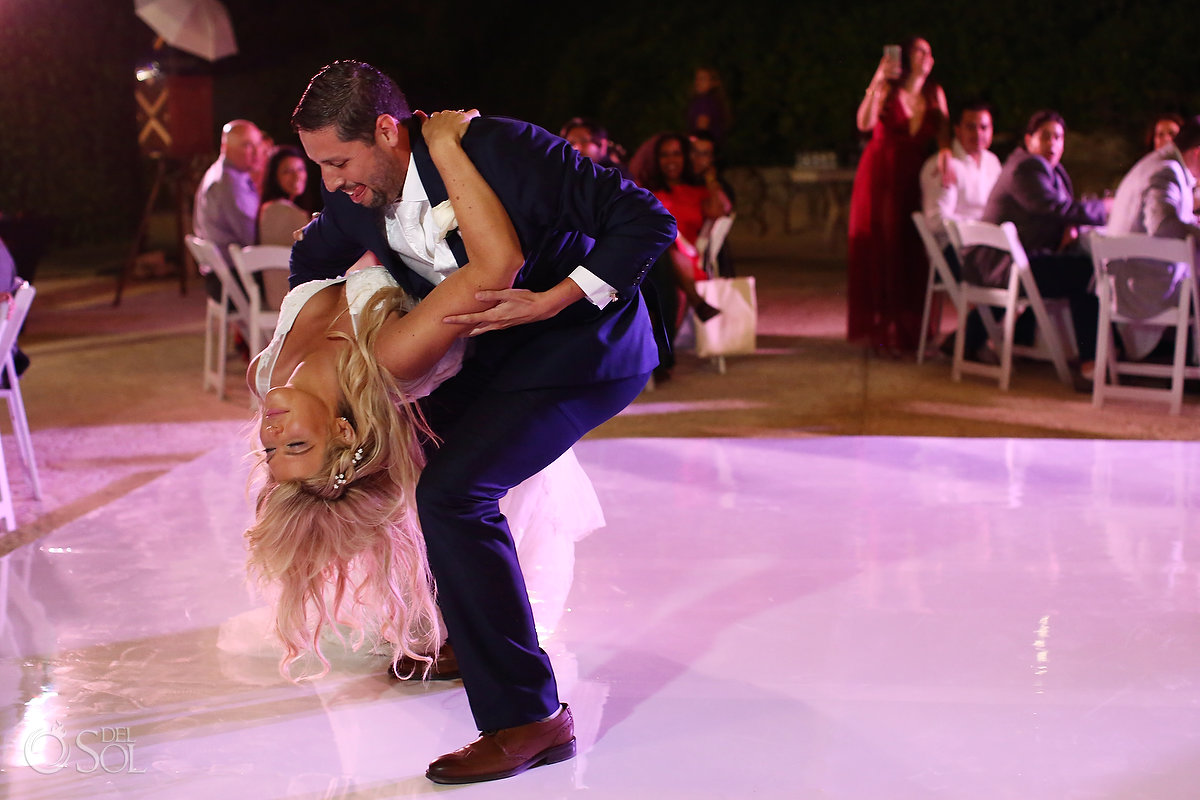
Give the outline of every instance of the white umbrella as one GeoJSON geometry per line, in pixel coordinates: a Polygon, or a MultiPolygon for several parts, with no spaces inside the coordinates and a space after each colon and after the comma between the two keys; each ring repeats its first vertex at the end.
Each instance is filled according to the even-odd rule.
{"type": "Polygon", "coordinates": [[[135,13],[171,46],[194,54],[211,61],[236,53],[237,47],[232,26],[225,6],[218,0],[135,0],[135,13]]]}

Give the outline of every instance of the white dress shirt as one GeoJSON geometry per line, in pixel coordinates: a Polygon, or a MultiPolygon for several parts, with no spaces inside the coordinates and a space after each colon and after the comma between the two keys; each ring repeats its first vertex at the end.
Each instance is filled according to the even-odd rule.
{"type": "Polygon", "coordinates": [[[947,164],[957,179],[952,185],[944,187],[936,153],[927,160],[920,171],[923,211],[927,224],[941,247],[948,245],[948,236],[945,226],[945,220],[981,220],[988,197],[1002,170],[1001,162],[995,154],[988,150],[983,150],[978,161],[967,153],[956,138],[951,145],[952,155],[947,164]]]}
{"type": "MultiPolygon", "coordinates": [[[[385,208],[383,220],[385,234],[389,245],[410,269],[436,286],[459,267],[445,237],[448,231],[458,227],[449,201],[433,208],[415,165],[415,161],[411,154],[408,169],[400,199],[385,208]]],[[[615,289],[580,265],[569,276],[584,292],[590,302],[601,309],[617,295],[615,289]]]]}

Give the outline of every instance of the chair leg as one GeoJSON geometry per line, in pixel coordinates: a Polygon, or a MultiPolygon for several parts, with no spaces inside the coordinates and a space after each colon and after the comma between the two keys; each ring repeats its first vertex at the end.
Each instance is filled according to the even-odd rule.
{"type": "Polygon", "coordinates": [[[248,346],[251,359],[260,352],[265,345],[265,332],[263,328],[263,323],[256,312],[252,312],[248,325],[249,331],[249,337],[248,346]]]}
{"type": "Polygon", "coordinates": [[[957,328],[955,336],[954,352],[952,366],[952,380],[959,383],[962,378],[962,369],[965,352],[966,321],[969,305],[963,297],[957,307],[957,328]]]}
{"type": "Polygon", "coordinates": [[[1193,341],[1194,362],[1200,366],[1200,318],[1200,298],[1197,294],[1197,285],[1193,276],[1186,281],[1187,286],[1182,287],[1181,292],[1189,289],[1191,322],[1191,333],[1193,341]]]}
{"type": "Polygon", "coordinates": [[[1170,402],[1170,414],[1177,415],[1181,414],[1184,384],[1184,373],[1189,325],[1191,313],[1191,296],[1182,297],[1179,304],[1175,330],[1175,348],[1172,368],[1170,402]]]}
{"type": "Polygon", "coordinates": [[[1011,379],[1013,356],[1013,350],[1017,312],[1016,304],[1011,300],[1005,307],[1005,314],[1002,327],[1002,338],[1000,359],[1001,363],[999,382],[999,387],[1003,392],[1009,389],[1011,379]]]}
{"type": "Polygon", "coordinates": [[[207,391],[210,387],[215,389],[213,364],[215,360],[214,350],[215,326],[217,322],[217,316],[210,303],[206,312],[203,374],[203,385],[202,390],[207,391]]]}
{"type": "Polygon", "coordinates": [[[934,279],[935,267],[930,263],[927,281],[927,286],[917,352],[917,364],[922,364],[925,356],[934,290],[934,279]]]}
{"type": "MultiPolygon", "coordinates": [[[[0,558],[0,633],[5,639],[9,638],[8,634],[11,623],[8,616],[7,610],[8,588],[9,564],[12,557],[11,553],[0,558]]],[[[10,652],[20,652],[19,648],[10,652]]]]}
{"type": "Polygon", "coordinates": [[[16,530],[15,513],[10,483],[4,461],[3,447],[0,443],[0,518],[5,524],[10,532],[16,530]]]}
{"type": "Polygon", "coordinates": [[[1111,305],[1103,284],[1099,284],[1099,296],[1100,310],[1097,334],[1097,346],[1093,382],[1092,403],[1094,408],[1101,408],[1104,401],[1104,391],[1110,377],[1116,383],[1116,373],[1115,366],[1110,364],[1110,349],[1113,345],[1110,312],[1111,305]]]}
{"type": "Polygon", "coordinates": [[[21,457],[27,472],[35,500],[41,500],[40,480],[35,457],[31,435],[15,368],[10,354],[4,365],[4,372],[8,378],[10,389],[7,396],[9,408],[10,419],[21,457]]]}
{"type": "Polygon", "coordinates": [[[225,384],[229,341],[228,336],[230,325],[228,318],[223,316],[218,329],[215,365],[215,386],[218,399],[225,400],[225,384]]]}
{"type": "Polygon", "coordinates": [[[1026,295],[1033,310],[1037,324],[1039,334],[1043,337],[1060,381],[1068,386],[1072,386],[1073,382],[1066,358],[1065,351],[1059,332],[1050,318],[1031,273],[1025,271],[1021,276],[1022,280],[1026,282],[1026,295]]]}

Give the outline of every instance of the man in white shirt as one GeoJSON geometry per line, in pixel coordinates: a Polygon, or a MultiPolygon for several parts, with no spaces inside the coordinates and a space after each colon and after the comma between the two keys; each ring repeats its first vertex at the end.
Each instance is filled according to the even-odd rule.
{"type": "MultiPolygon", "coordinates": [[[[957,254],[950,245],[945,220],[980,220],[989,195],[1002,169],[1000,159],[988,149],[992,142],[994,129],[990,107],[979,102],[963,106],[956,125],[951,158],[947,160],[950,176],[944,176],[939,166],[939,157],[935,154],[926,161],[920,172],[923,212],[927,225],[943,251],[947,262],[956,277],[960,277],[961,267],[957,254]]],[[[964,350],[970,357],[975,357],[986,342],[987,334],[975,309],[969,316],[964,350]]],[[[950,346],[953,341],[951,336],[945,343],[950,346]]]]}
{"type": "MultiPolygon", "coordinates": [[[[1145,233],[1158,237],[1175,238],[1193,237],[1194,242],[1200,243],[1200,229],[1194,209],[1194,192],[1200,172],[1200,117],[1187,118],[1175,139],[1140,159],[1118,185],[1106,231],[1111,235],[1145,233]]],[[[1169,268],[1158,262],[1123,262],[1110,267],[1118,275],[1116,301],[1122,313],[1137,318],[1148,318],[1175,304],[1180,283],[1186,274],[1183,263],[1169,268]]],[[[1161,337],[1162,328],[1127,325],[1120,328],[1126,359],[1140,359],[1149,354],[1161,337]]]]}
{"type": "MultiPolygon", "coordinates": [[[[939,168],[937,155],[932,156],[925,162],[920,173],[924,216],[931,231],[942,247],[946,249],[949,243],[945,227],[945,220],[981,220],[987,199],[1003,167],[997,156],[989,150],[993,136],[993,123],[990,108],[981,102],[964,106],[954,129],[955,136],[952,145],[952,156],[947,162],[951,174],[947,180],[939,168]]],[[[957,272],[958,264],[957,257],[947,249],[947,259],[957,272]]]]}

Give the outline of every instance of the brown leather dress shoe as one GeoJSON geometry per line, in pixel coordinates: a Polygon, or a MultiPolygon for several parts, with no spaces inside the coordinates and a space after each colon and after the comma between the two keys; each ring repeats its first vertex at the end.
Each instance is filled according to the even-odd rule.
{"type": "Polygon", "coordinates": [[[572,717],[568,706],[563,703],[560,713],[553,719],[484,733],[472,743],[432,762],[426,773],[427,779],[440,784],[463,784],[507,778],[539,765],[557,763],[575,757],[576,747],[572,717]]]}
{"type": "Polygon", "coordinates": [[[435,658],[428,676],[424,676],[425,662],[403,657],[394,665],[389,665],[388,672],[390,677],[400,680],[425,680],[439,681],[460,679],[461,675],[453,648],[447,640],[441,647],[435,658]]]}

